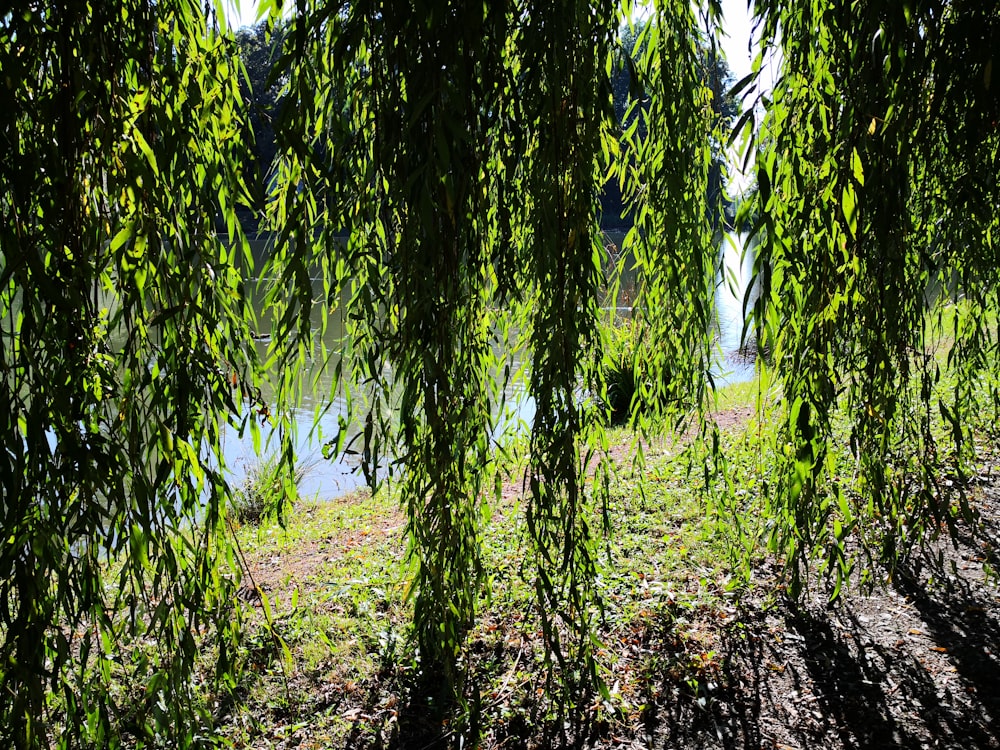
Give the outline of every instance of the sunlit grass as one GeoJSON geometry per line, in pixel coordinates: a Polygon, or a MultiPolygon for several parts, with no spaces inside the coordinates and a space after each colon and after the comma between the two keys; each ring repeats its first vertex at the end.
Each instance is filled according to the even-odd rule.
{"type": "MultiPolygon", "coordinates": [[[[406,561],[403,517],[391,493],[372,496],[366,492],[327,502],[299,504],[291,512],[286,526],[242,527],[237,535],[252,576],[271,613],[273,626],[289,649],[284,657],[272,648],[269,659],[246,675],[241,700],[244,707],[228,718],[232,734],[249,742],[299,704],[308,707],[308,736],[329,738],[344,745],[364,712],[366,732],[391,732],[394,707],[406,699],[408,681],[419,672],[419,658],[410,639],[408,592],[412,573],[406,561]],[[377,708],[355,713],[366,699],[373,699],[377,708]]],[[[612,694],[587,709],[620,722],[639,711],[655,675],[671,669],[678,680],[697,682],[712,665],[711,649],[695,623],[705,608],[715,608],[735,581],[715,518],[706,511],[704,488],[680,446],[650,451],[642,470],[624,465],[612,481],[606,519],[596,507],[589,522],[595,533],[594,555],[598,573],[597,588],[603,607],[598,616],[598,666],[612,694]],[[652,634],[670,631],[676,654],[640,657],[622,646],[652,634]],[[599,531],[606,523],[613,531],[606,537],[599,531]]],[[[480,709],[488,731],[537,732],[554,707],[545,691],[545,671],[521,485],[515,471],[514,484],[491,509],[480,541],[486,584],[463,660],[484,702],[480,709]]],[[[257,603],[251,616],[250,641],[267,646],[263,604],[257,603]]],[[[631,439],[623,429],[611,432],[613,442],[631,439]]]]}
{"type": "MultiPolygon", "coordinates": [[[[700,700],[720,678],[717,623],[726,622],[748,583],[748,560],[759,562],[766,553],[765,482],[774,480],[780,446],[774,439],[773,409],[780,404],[780,388],[765,370],[755,381],[727,386],[716,392],[714,414],[731,413],[720,434],[719,457],[689,436],[644,443],[645,464],[632,464],[631,433],[619,428],[608,432],[618,460],[606,508],[595,507],[590,518],[599,598],[594,653],[608,692],[582,708],[591,722],[630,731],[641,721],[643,707],[672,689],[676,700],[700,700]]],[[[416,688],[421,667],[411,636],[410,568],[406,558],[405,522],[393,493],[361,493],[325,502],[300,503],[291,512],[285,529],[273,524],[241,528],[236,535],[262,601],[251,601],[244,675],[238,700],[222,722],[235,745],[256,745],[283,725],[305,747],[388,745],[401,723],[425,720],[430,708],[416,688]],[[265,609],[270,612],[271,625],[287,652],[267,633],[265,609]]],[[[485,581],[474,628],[467,634],[460,661],[467,673],[465,698],[470,702],[455,718],[455,733],[473,710],[488,747],[509,738],[528,743],[556,720],[553,694],[549,692],[534,585],[534,572],[526,525],[522,469],[512,470],[502,500],[490,500],[479,542],[485,581]]],[[[851,459],[846,438],[832,448],[842,454],[838,478],[849,491],[851,459]]]]}
{"type": "Polygon", "coordinates": [[[724,385],[714,391],[714,411],[723,411],[739,408],[751,408],[755,410],[768,411],[780,400],[781,388],[780,381],[776,374],[767,368],[759,365],[754,378],[748,381],[724,385]]]}

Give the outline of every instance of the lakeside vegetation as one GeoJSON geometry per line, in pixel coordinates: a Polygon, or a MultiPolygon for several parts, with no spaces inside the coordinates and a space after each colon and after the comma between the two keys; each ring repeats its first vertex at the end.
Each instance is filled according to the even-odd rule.
{"type": "MultiPolygon", "coordinates": [[[[540,622],[532,606],[535,593],[526,557],[529,541],[524,512],[526,486],[523,459],[501,469],[500,492],[488,501],[480,542],[486,584],[476,604],[477,621],[457,659],[463,664],[462,709],[455,715],[438,675],[423,668],[409,615],[414,577],[398,495],[388,486],[373,497],[367,490],[334,498],[299,498],[282,523],[274,517],[228,522],[243,577],[233,612],[244,624],[242,647],[231,656],[233,684],[220,693],[207,688],[202,695],[222,735],[239,748],[295,740],[303,747],[378,747],[397,742],[485,742],[489,747],[509,742],[557,742],[565,720],[575,722],[565,737],[584,732],[606,733],[635,721],[664,690],[676,691],[675,698],[696,703],[710,698],[720,668],[709,632],[700,632],[693,616],[714,613],[725,619],[744,583],[724,533],[725,521],[709,504],[701,462],[708,454],[691,439],[644,441],[644,465],[636,465],[633,434],[620,428],[608,434],[616,468],[610,483],[607,508],[587,521],[596,528],[607,528],[598,555],[597,663],[607,688],[579,705],[561,705],[552,692],[540,622]]],[[[721,437],[734,466],[751,458],[762,427],[753,415],[757,384],[743,384],[720,392],[721,437]]],[[[749,464],[728,477],[754,494],[749,464]]],[[[208,673],[216,655],[211,641],[205,641],[201,658],[208,673]]],[[[260,491],[280,490],[280,483],[264,477],[260,491]]]]}
{"type": "MultiPolygon", "coordinates": [[[[255,122],[239,43],[211,6],[182,0],[34,4],[0,15],[0,566],[0,743],[21,750],[295,744],[296,700],[310,694],[318,731],[349,745],[517,745],[645,742],[649,726],[681,731],[693,714],[717,722],[716,676],[728,672],[705,623],[730,619],[731,605],[759,619],[732,623],[755,690],[769,605],[785,608],[787,626],[813,639],[796,657],[814,678],[824,662],[849,666],[822,697],[844,722],[863,708],[872,732],[832,731],[849,747],[976,744],[995,750],[1000,703],[997,494],[992,477],[1000,402],[1000,211],[1000,104],[993,72],[1000,41],[1000,5],[962,0],[753,0],[763,47],[752,74],[729,89],[714,51],[722,20],[719,0],[654,0],[641,11],[629,0],[298,1],[289,17],[271,0],[255,47],[271,64],[255,122]],[[721,217],[745,229],[754,251],[747,334],[771,380],[724,395],[734,404],[719,412],[713,389],[721,217]],[[355,455],[373,494],[326,507],[292,503],[300,468],[292,426],[310,368],[322,361],[333,371],[316,402],[344,397],[327,455],[355,455]],[[811,605],[833,608],[863,585],[874,598],[897,596],[922,619],[903,634],[882,626],[879,643],[846,645],[811,605]],[[630,327],[609,328],[601,193],[618,189],[629,227],[614,255],[636,265],[630,327]],[[508,445],[494,432],[515,350],[533,408],[521,441],[508,445]],[[256,477],[241,489],[225,473],[227,434],[267,443],[256,477]],[[721,154],[741,139],[756,182],[741,203],[722,196],[721,154]],[[248,215],[275,243],[261,269],[241,228],[248,215]],[[947,700],[963,709],[944,728],[911,722],[947,700]],[[933,634],[932,648],[893,666],[885,654],[933,634]],[[914,711],[886,675],[901,668],[923,703],[914,711]],[[266,171],[252,144],[252,133],[274,133],[266,171]],[[774,89],[760,90],[759,70],[774,63],[774,89]],[[344,325],[335,347],[322,338],[333,318],[344,325]],[[249,289],[266,278],[263,304],[249,289]]],[[[736,717],[748,747],[764,746],[753,706],[736,717]]]]}
{"type": "MultiPolygon", "coordinates": [[[[727,689],[722,640],[753,590],[762,613],[797,598],[783,582],[761,595],[753,572],[782,569],[769,535],[766,484],[774,479],[781,396],[779,383],[762,368],[756,380],[719,388],[704,437],[692,431],[678,438],[641,439],[622,427],[607,433],[612,466],[605,509],[594,508],[588,522],[598,530],[595,660],[605,688],[578,705],[554,696],[526,551],[530,544],[524,513],[526,489],[524,455],[498,467],[498,492],[487,495],[480,541],[485,585],[476,603],[476,622],[457,657],[463,669],[459,706],[422,662],[409,615],[415,574],[397,491],[389,484],[373,496],[367,489],[336,497],[300,497],[290,505],[276,463],[263,462],[243,491],[271,509],[285,507],[284,514],[245,514],[237,504],[226,523],[241,583],[228,611],[241,625],[240,646],[227,655],[229,683],[199,682],[198,697],[220,736],[237,748],[284,746],[369,748],[418,743],[495,747],[582,743],[595,748],[658,726],[657,712],[669,706],[707,718],[727,689]]],[[[852,507],[832,510],[829,520],[834,538],[869,552],[878,547],[879,508],[863,506],[863,480],[849,446],[849,415],[840,413],[834,470],[852,507]],[[853,530],[839,537],[832,529],[848,523],[853,530]]],[[[819,560],[803,582],[820,600],[840,597],[842,584],[860,592],[883,586],[893,574],[875,554],[841,579],[835,558],[819,560]]],[[[982,446],[963,467],[968,477],[993,460],[993,425],[986,419],[969,426],[982,446]]],[[[954,474],[941,493],[959,514],[973,507],[974,485],[954,474]]],[[[211,675],[219,654],[213,638],[200,638],[197,674],[211,675]]],[[[142,671],[117,673],[118,690],[142,694],[142,671]]],[[[119,727],[141,741],[149,717],[137,716],[119,727]]],[[[932,352],[937,361],[947,361],[952,344],[946,336],[932,352]]],[[[143,649],[141,641],[119,655],[129,665],[143,649]]],[[[947,305],[942,319],[951,326],[957,308],[947,305]]],[[[934,429],[942,440],[950,428],[939,418],[934,429]]],[[[998,573],[984,563],[987,579],[999,583],[998,573]]],[[[587,486],[601,479],[590,473],[587,486]]]]}
{"type": "MultiPolygon", "coordinates": [[[[549,698],[539,620],[532,616],[531,574],[524,566],[523,469],[511,471],[490,509],[482,538],[486,588],[477,605],[477,620],[461,656],[467,675],[460,714],[443,711],[439,684],[422,672],[406,601],[414,573],[406,555],[405,521],[391,492],[354,494],[331,500],[301,498],[284,527],[273,522],[234,528],[245,567],[243,598],[249,607],[244,672],[233,701],[218,717],[224,733],[239,748],[295,739],[302,747],[381,747],[401,742],[458,742],[474,734],[485,747],[543,743],[587,736],[596,747],[613,735],[635,736],[660,706],[674,702],[704,715],[725,680],[719,639],[753,583],[745,573],[773,560],[767,550],[762,485],[768,479],[779,389],[757,381],[721,388],[715,413],[725,465],[706,476],[703,463],[711,454],[690,437],[678,441],[658,439],[643,446],[644,465],[636,467],[632,433],[619,429],[608,435],[617,470],[610,484],[608,519],[591,518],[595,527],[607,522],[613,531],[601,542],[597,662],[608,690],[566,713],[549,698]]],[[[853,589],[884,585],[885,570],[867,570],[878,578],[854,575],[853,589]]],[[[837,595],[837,584],[821,577],[809,581],[821,598],[837,595]]],[[[764,610],[790,597],[778,586],[764,610]]],[[[861,526],[877,524],[877,514],[854,519],[861,526]]],[[[844,449],[837,454],[845,469],[854,461],[844,449]]],[[[975,432],[986,440],[988,424],[980,423],[975,432]]],[[[844,486],[848,495],[860,497],[856,487],[844,486]]],[[[989,452],[977,456],[976,464],[991,459],[989,452]]],[[[968,502],[962,491],[951,502],[968,502]]]]}

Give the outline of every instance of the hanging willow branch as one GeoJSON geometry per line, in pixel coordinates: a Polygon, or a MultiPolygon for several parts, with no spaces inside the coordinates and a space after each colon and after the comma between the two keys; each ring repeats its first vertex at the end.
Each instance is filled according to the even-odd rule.
{"type": "Polygon", "coordinates": [[[234,583],[223,576],[216,529],[227,490],[220,469],[222,424],[244,420],[256,376],[256,359],[248,337],[251,318],[242,284],[240,243],[216,239],[213,223],[220,207],[231,221],[242,192],[239,93],[232,44],[187,3],[60,4],[0,14],[0,130],[4,140],[0,169],[0,494],[0,744],[22,748],[51,747],[63,730],[68,745],[118,747],[128,733],[188,748],[209,716],[192,679],[200,630],[218,639],[220,678],[224,680],[238,622],[229,611],[234,583]],[[115,690],[114,682],[134,668],[147,688],[139,702],[115,690]],[[137,664],[122,657],[141,637],[147,643],[137,664]]]}
{"type": "Polygon", "coordinates": [[[976,409],[974,380],[980,371],[994,369],[995,337],[982,324],[995,292],[997,164],[996,95],[990,91],[990,47],[1000,33],[1000,10],[980,4],[942,1],[913,3],[828,1],[795,3],[757,2],[758,12],[766,13],[772,40],[779,37],[784,66],[768,111],[770,140],[758,158],[759,207],[764,241],[760,262],[771,273],[768,305],[773,340],[775,364],[785,384],[787,461],[772,511],[778,521],[772,543],[790,557],[797,589],[800,569],[822,549],[823,568],[835,571],[838,583],[853,566],[843,547],[860,514],[875,514],[874,534],[866,532],[880,560],[892,566],[929,528],[952,518],[938,486],[947,455],[933,429],[939,408],[952,425],[951,440],[961,473],[976,409]],[[927,315],[948,300],[948,292],[961,294],[973,325],[958,332],[947,368],[955,378],[949,397],[942,388],[941,363],[929,354],[927,315]],[[863,477],[860,496],[848,496],[838,478],[837,458],[830,449],[836,408],[842,404],[849,415],[849,447],[863,477]]]}
{"type": "MultiPolygon", "coordinates": [[[[378,483],[377,458],[390,453],[399,472],[415,571],[414,600],[417,639],[428,673],[443,674],[452,691],[460,691],[459,655],[481,588],[479,544],[483,469],[489,460],[491,417],[498,403],[491,341],[508,338],[504,321],[529,302],[530,395],[534,398],[527,518],[548,663],[579,688],[598,684],[592,653],[595,592],[594,501],[585,491],[586,467],[604,438],[597,365],[600,355],[598,308],[603,262],[597,215],[602,139],[607,137],[612,110],[607,62],[619,15],[611,2],[517,3],[461,3],[438,0],[408,6],[365,1],[337,11],[321,4],[304,15],[285,38],[291,100],[277,132],[283,147],[283,170],[273,206],[284,246],[286,287],[299,288],[294,305],[273,300],[282,317],[279,345],[302,337],[310,289],[302,282],[311,234],[314,264],[335,269],[325,297],[328,310],[340,303],[342,286],[351,288],[347,309],[355,379],[370,389],[363,450],[371,481],[378,483]],[[351,234],[345,249],[326,241],[330,225],[351,234]]],[[[688,377],[704,385],[709,337],[711,258],[705,233],[706,103],[699,80],[691,10],[680,3],[659,9],[649,59],[643,64],[657,92],[647,139],[630,144],[633,167],[622,177],[635,195],[643,231],[633,234],[648,278],[649,355],[669,372],[656,393],[685,391],[688,377]],[[658,337],[671,343],[667,351],[651,345],[658,337]]]]}
{"type": "Polygon", "coordinates": [[[522,102],[530,140],[524,168],[524,182],[529,200],[526,262],[538,293],[532,324],[530,390],[537,406],[531,430],[530,489],[527,522],[535,553],[537,603],[548,655],[558,662],[566,679],[572,677],[566,659],[581,669],[581,687],[597,683],[592,654],[592,620],[596,603],[591,504],[583,491],[586,466],[602,428],[599,413],[583,393],[595,391],[595,348],[598,343],[598,292],[602,277],[602,247],[596,217],[598,179],[596,158],[600,151],[603,120],[611,115],[610,91],[604,73],[612,36],[607,19],[614,17],[614,7],[606,2],[567,0],[557,3],[527,3],[521,36],[522,102]],[[569,645],[563,643],[562,628],[570,635],[569,645]]]}
{"type": "Polygon", "coordinates": [[[482,477],[489,460],[491,408],[490,266],[496,233],[490,219],[489,168],[493,118],[503,80],[502,55],[507,19],[504,3],[469,3],[458,1],[425,9],[390,3],[373,8],[368,22],[371,44],[376,176],[388,185],[382,214],[386,267],[392,293],[384,298],[388,319],[382,342],[399,394],[398,450],[404,467],[402,501],[407,511],[411,553],[416,562],[415,624],[422,663],[429,677],[460,688],[456,662],[466,633],[472,625],[481,585],[480,536],[482,477]]]}
{"type": "Polygon", "coordinates": [[[705,402],[712,354],[716,250],[708,219],[708,171],[711,155],[708,138],[711,114],[708,92],[699,70],[698,53],[699,34],[690,3],[682,1],[659,3],[637,42],[637,70],[649,95],[648,101],[635,101],[631,107],[643,119],[623,136],[623,153],[617,166],[635,223],[626,239],[625,248],[634,255],[640,278],[633,314],[643,335],[635,352],[636,367],[644,367],[654,375],[641,381],[637,398],[650,408],[640,416],[643,423],[652,415],[678,426],[705,402]]]}
{"type": "MultiPolygon", "coordinates": [[[[438,2],[417,5],[360,1],[317,28],[314,15],[289,34],[293,92],[306,101],[305,107],[289,114],[283,128],[286,141],[284,209],[278,219],[336,226],[351,233],[346,250],[327,255],[327,266],[339,269],[326,296],[329,308],[340,303],[341,287],[349,287],[350,341],[355,379],[369,391],[363,450],[370,482],[379,484],[386,452],[393,457],[392,471],[403,475],[400,490],[415,571],[413,585],[415,628],[424,674],[453,696],[461,694],[461,676],[456,666],[483,587],[479,546],[484,473],[489,465],[492,415],[496,401],[493,302],[498,271],[510,288],[510,249],[498,245],[510,236],[496,199],[508,188],[499,179],[511,77],[505,55],[511,17],[505,3],[438,2]],[[301,138],[322,125],[319,139],[301,138]],[[332,78],[339,85],[322,89],[322,82],[332,78]]],[[[289,250],[292,264],[303,265],[302,253],[289,250]]]]}

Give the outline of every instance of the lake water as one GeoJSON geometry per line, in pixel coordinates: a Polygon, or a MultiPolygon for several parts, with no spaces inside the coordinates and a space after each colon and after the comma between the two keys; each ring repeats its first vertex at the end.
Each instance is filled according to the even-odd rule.
{"type": "MultiPolygon", "coordinates": [[[[723,239],[720,249],[722,271],[716,281],[716,305],[718,320],[719,357],[712,371],[718,385],[732,384],[752,380],[755,374],[755,363],[752,346],[746,348],[742,339],[745,318],[744,307],[751,284],[755,259],[752,252],[746,252],[741,237],[723,239]]],[[[751,293],[749,309],[752,313],[753,296],[751,293]]]]}
{"type": "MultiPolygon", "coordinates": [[[[326,369],[309,375],[316,376],[316,390],[305,395],[302,405],[292,414],[296,427],[296,447],[299,457],[309,467],[299,489],[304,497],[334,497],[364,486],[358,457],[350,456],[327,460],[322,457],[322,445],[337,435],[339,418],[347,416],[347,405],[332,379],[335,369],[332,362],[326,369]],[[318,407],[327,407],[317,423],[315,416],[318,407]]],[[[720,272],[716,286],[716,304],[718,315],[718,339],[717,360],[711,371],[717,385],[743,382],[754,378],[754,360],[744,354],[741,347],[744,300],[752,274],[753,260],[749,253],[744,253],[741,240],[723,240],[720,247],[720,272]]],[[[237,485],[258,462],[249,434],[241,438],[234,429],[224,435],[224,456],[233,480],[237,485]]],[[[508,389],[508,406],[513,411],[502,422],[501,430],[515,428],[519,421],[529,425],[534,412],[534,403],[519,384],[508,389]]],[[[343,327],[339,313],[328,320],[323,342],[329,351],[341,351],[343,344],[343,327]]],[[[266,331],[257,343],[262,357],[267,349],[266,331]]],[[[620,309],[627,313],[627,301],[619,300],[620,309]]],[[[255,255],[265,252],[258,246],[255,255]]],[[[620,246],[620,238],[612,238],[620,246]]],[[[317,296],[321,287],[317,284],[317,296]]]]}

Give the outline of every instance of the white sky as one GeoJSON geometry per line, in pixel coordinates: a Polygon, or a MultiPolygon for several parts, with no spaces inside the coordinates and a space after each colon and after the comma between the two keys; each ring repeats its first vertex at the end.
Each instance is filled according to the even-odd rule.
{"type": "Polygon", "coordinates": [[[226,0],[223,4],[226,14],[226,18],[231,28],[240,28],[244,26],[253,25],[256,21],[257,6],[258,6],[257,0],[226,0]]]}
{"type": "Polygon", "coordinates": [[[755,50],[750,51],[750,40],[752,25],[751,15],[747,8],[747,0],[722,0],[723,15],[724,19],[723,26],[726,36],[721,37],[721,45],[736,80],[740,80],[749,74],[755,50]]]}

